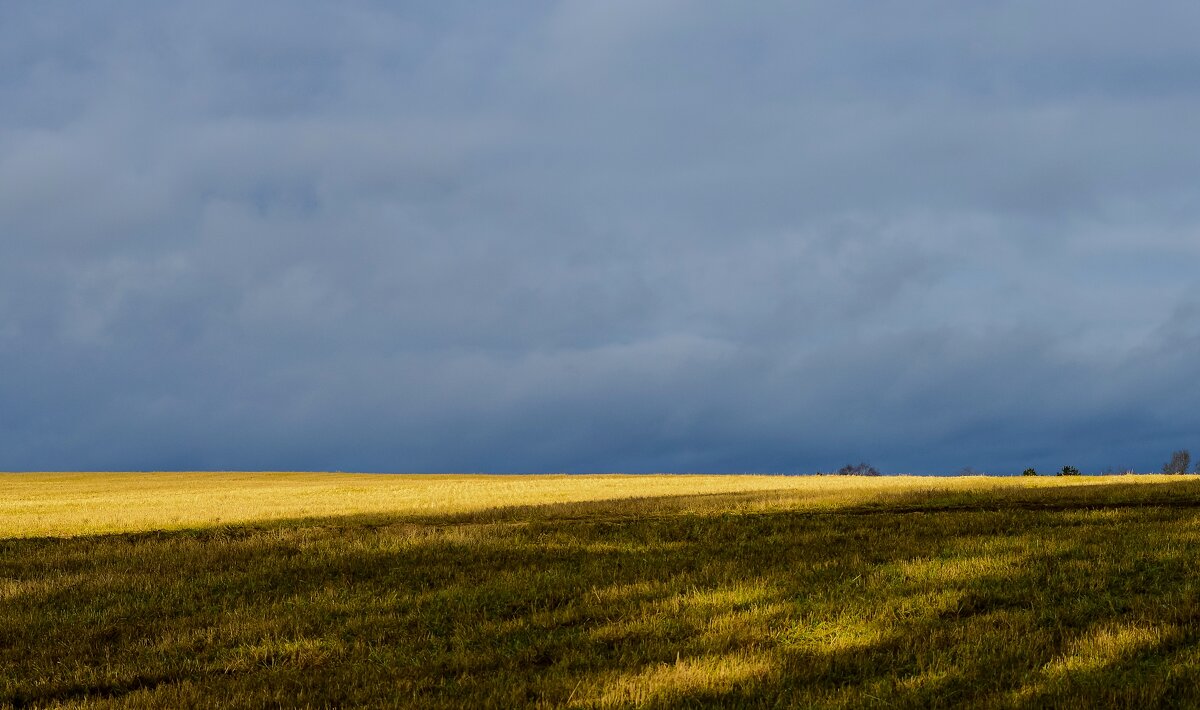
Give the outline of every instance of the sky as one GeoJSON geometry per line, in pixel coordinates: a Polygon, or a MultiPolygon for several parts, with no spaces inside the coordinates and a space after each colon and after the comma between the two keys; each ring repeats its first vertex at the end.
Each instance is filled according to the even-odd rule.
{"type": "Polygon", "coordinates": [[[0,470],[225,469],[469,472],[817,472],[865,460],[886,473],[1019,472],[1026,467],[1157,471],[1175,449],[1200,446],[1200,3],[1177,1],[686,2],[682,0],[439,2],[45,2],[0,3],[0,470]]]}

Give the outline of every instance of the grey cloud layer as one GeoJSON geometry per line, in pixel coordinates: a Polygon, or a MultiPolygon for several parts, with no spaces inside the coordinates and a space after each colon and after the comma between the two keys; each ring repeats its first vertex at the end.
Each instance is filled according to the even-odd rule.
{"type": "Polygon", "coordinates": [[[757,3],[751,8],[661,0],[612,2],[458,3],[262,3],[148,7],[139,3],[44,3],[0,8],[0,458],[1,468],[328,468],[374,470],[816,470],[867,457],[890,471],[1018,470],[1026,465],[1154,466],[1198,428],[1200,308],[1194,265],[1200,255],[1200,143],[1191,138],[1200,113],[1199,11],[1193,3],[913,3],[865,8],[839,3],[757,3]]]}

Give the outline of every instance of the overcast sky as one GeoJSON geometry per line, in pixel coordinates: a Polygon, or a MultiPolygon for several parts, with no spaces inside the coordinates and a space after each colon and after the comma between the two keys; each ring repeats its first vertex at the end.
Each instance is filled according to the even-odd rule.
{"type": "Polygon", "coordinates": [[[568,2],[47,2],[0,3],[0,469],[324,469],[381,471],[821,471],[866,459],[888,473],[1020,472],[1025,466],[1158,469],[1176,447],[1200,447],[1200,10],[1198,2],[784,1],[583,0],[568,2]]]}

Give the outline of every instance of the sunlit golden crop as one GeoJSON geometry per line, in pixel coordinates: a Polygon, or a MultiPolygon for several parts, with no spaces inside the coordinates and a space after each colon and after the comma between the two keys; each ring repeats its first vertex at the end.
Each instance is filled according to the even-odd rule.
{"type": "Polygon", "coordinates": [[[785,508],[826,509],[871,503],[902,502],[904,497],[955,493],[970,496],[1044,488],[1180,481],[1180,476],[1125,476],[1068,478],[918,477],[659,475],[547,475],[525,476],[469,475],[399,475],[290,472],[257,473],[231,472],[165,472],[157,473],[36,473],[0,474],[0,537],[55,536],[186,528],[314,517],[377,514],[420,516],[456,514],[519,506],[533,507],[567,503],[638,498],[685,498],[667,503],[675,511],[710,508],[702,496],[721,494],[756,494],[744,500],[722,499],[719,505],[742,510],[785,508]]]}
{"type": "Polygon", "coordinates": [[[1200,705],[1200,481],[1187,476],[1016,478],[633,476],[400,476],[298,473],[0,474],[0,707],[575,707],[1143,707],[1200,705]]]}

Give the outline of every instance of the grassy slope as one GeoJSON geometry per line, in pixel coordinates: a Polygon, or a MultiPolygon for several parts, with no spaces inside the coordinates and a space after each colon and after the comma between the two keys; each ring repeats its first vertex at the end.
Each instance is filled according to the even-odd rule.
{"type": "MultiPolygon", "coordinates": [[[[1072,480],[774,479],[776,489],[746,478],[747,493],[706,489],[707,479],[543,479],[532,488],[500,490],[504,508],[485,510],[488,479],[412,478],[405,486],[432,486],[430,496],[394,493],[389,514],[385,493],[337,488],[400,485],[395,478],[351,483],[336,477],[243,474],[238,487],[271,491],[263,522],[203,527],[215,511],[198,478],[143,475],[139,478],[79,475],[71,482],[41,474],[0,483],[0,645],[0,705],[177,707],[196,705],[596,706],[700,704],[827,706],[1091,706],[1200,705],[1200,581],[1193,567],[1200,551],[1200,486],[1192,477],[1072,480]],[[84,517],[83,530],[194,525],[172,531],[64,537],[84,517]],[[609,501],[588,499],[672,489],[700,494],[609,501]],[[59,537],[25,537],[34,504],[42,506],[41,524],[59,537]],[[289,512],[358,514],[282,520],[289,512]],[[322,495],[304,496],[305,487],[334,482],[322,495]],[[142,481],[136,492],[113,482],[142,481]]],[[[221,518],[242,520],[251,507],[227,489],[221,518]]]]}

